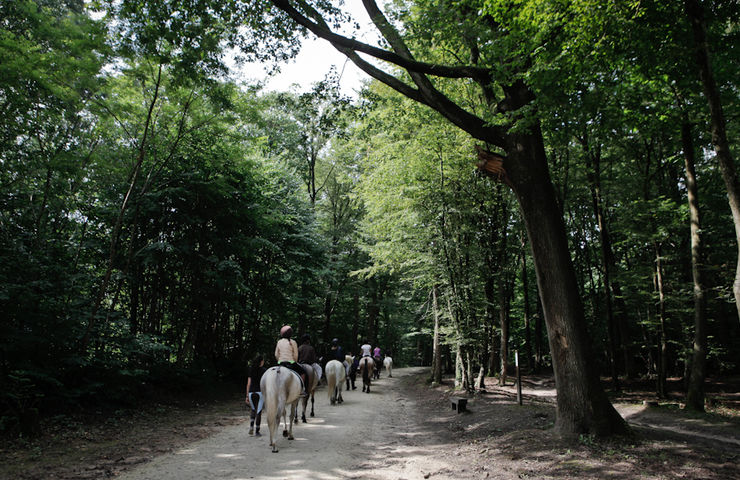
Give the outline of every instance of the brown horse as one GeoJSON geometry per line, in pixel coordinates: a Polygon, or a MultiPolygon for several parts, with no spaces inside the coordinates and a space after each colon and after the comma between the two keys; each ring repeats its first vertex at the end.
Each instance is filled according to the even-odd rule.
{"type": "Polygon", "coordinates": [[[382,365],[382,361],[380,356],[374,356],[375,366],[373,372],[373,380],[379,380],[380,378],[381,369],[382,365]]]}
{"type": "Polygon", "coordinates": [[[375,362],[372,357],[367,356],[360,359],[359,364],[359,369],[361,373],[363,381],[363,392],[370,393],[371,380],[375,366],[375,362]]]}
{"type": "Polygon", "coordinates": [[[301,392],[301,380],[297,373],[285,367],[276,366],[267,370],[262,377],[260,384],[264,399],[264,409],[267,419],[270,435],[270,445],[273,453],[278,452],[276,441],[276,432],[282,416],[285,427],[283,433],[289,440],[293,440],[292,430],[293,422],[301,392]],[[286,410],[289,404],[291,408],[289,428],[287,419],[286,410]]]}
{"type": "MultiPolygon", "coordinates": [[[[319,384],[322,373],[321,368],[318,364],[300,364],[306,372],[305,388],[306,387],[307,396],[302,398],[300,402],[302,409],[302,414],[301,418],[303,423],[307,423],[306,416],[307,405],[310,397],[311,403],[310,417],[314,417],[314,393],[319,384]]],[[[297,424],[297,416],[298,412],[296,410],[296,416],[295,420],[297,424]]]]}

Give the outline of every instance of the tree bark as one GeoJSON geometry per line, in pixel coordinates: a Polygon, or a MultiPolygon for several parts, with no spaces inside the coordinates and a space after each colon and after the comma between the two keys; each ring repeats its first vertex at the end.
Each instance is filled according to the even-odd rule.
{"type": "Polygon", "coordinates": [[[593,433],[600,435],[628,433],[628,427],[609,401],[603,389],[590,352],[584,311],[578,291],[575,272],[568,250],[564,223],[559,211],[547,164],[542,135],[538,123],[527,132],[510,134],[507,151],[510,157],[506,164],[508,176],[521,208],[533,254],[535,268],[548,334],[557,391],[557,407],[556,430],[563,434],[593,433]]]}
{"type": "Polygon", "coordinates": [[[655,287],[658,294],[658,354],[657,358],[658,362],[656,391],[659,398],[666,398],[667,394],[666,389],[667,367],[667,343],[665,317],[665,295],[663,278],[662,259],[662,250],[660,244],[654,243],[655,257],[655,287]]]}
{"type": "Polygon", "coordinates": [[[693,349],[690,363],[688,387],[686,399],[686,408],[698,411],[704,411],[704,384],[706,373],[707,334],[705,290],[702,278],[703,259],[698,189],[695,170],[695,154],[690,123],[686,120],[682,126],[682,140],[686,171],[687,189],[690,217],[691,253],[694,306],[694,328],[693,349]]]}
{"type": "Polygon", "coordinates": [[[695,46],[694,52],[700,78],[708,104],[710,115],[712,141],[728,195],[728,199],[734,224],[738,253],[733,291],[739,320],[740,320],[740,184],[737,177],[736,169],[730,148],[726,130],[726,125],[720,93],[714,77],[706,31],[706,25],[703,8],[699,0],[684,0],[685,11],[692,28],[695,46]]]}

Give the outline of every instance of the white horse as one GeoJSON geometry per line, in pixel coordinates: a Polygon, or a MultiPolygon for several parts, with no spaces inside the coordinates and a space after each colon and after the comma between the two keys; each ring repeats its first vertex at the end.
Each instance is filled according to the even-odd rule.
{"type": "MultiPolygon", "coordinates": [[[[319,384],[323,372],[319,364],[300,364],[306,372],[306,388],[307,396],[303,398],[300,402],[302,406],[302,414],[301,418],[303,423],[307,423],[306,416],[307,405],[310,397],[311,403],[310,417],[314,417],[314,393],[319,384]]],[[[295,421],[297,422],[297,409],[295,421]]]]}
{"type": "Polygon", "coordinates": [[[393,360],[390,356],[386,356],[383,361],[383,364],[386,369],[387,372],[389,377],[392,377],[393,360]]]}
{"type": "Polygon", "coordinates": [[[363,392],[370,393],[370,389],[371,381],[375,367],[375,360],[371,357],[367,356],[360,359],[359,364],[359,371],[361,372],[363,383],[363,392]]]}
{"type": "Polygon", "coordinates": [[[292,430],[293,422],[297,409],[297,405],[301,392],[301,379],[296,373],[286,367],[276,366],[267,370],[262,377],[260,384],[264,399],[264,409],[267,419],[270,435],[270,445],[273,453],[278,452],[276,441],[276,432],[282,416],[285,427],[283,433],[289,440],[293,440],[292,430]],[[286,409],[289,404],[291,408],[289,424],[286,418],[286,409]]]}
{"type": "Polygon", "coordinates": [[[336,404],[334,403],[343,403],[342,392],[343,385],[346,377],[346,373],[344,365],[339,360],[330,360],[326,365],[326,373],[328,394],[331,406],[336,404]]]}

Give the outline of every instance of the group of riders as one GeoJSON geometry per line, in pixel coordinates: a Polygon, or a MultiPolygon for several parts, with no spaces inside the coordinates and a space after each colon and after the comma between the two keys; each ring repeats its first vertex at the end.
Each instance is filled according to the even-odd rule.
{"type": "MultiPolygon", "coordinates": [[[[356,389],[355,382],[360,360],[364,357],[372,357],[375,363],[375,369],[379,371],[382,364],[382,356],[380,347],[373,348],[366,340],[360,348],[359,355],[355,355],[351,363],[347,361],[347,357],[337,338],[332,339],[330,351],[320,359],[311,343],[309,334],[303,334],[300,345],[292,339],[293,331],[292,326],[286,325],[280,329],[280,338],[276,345],[274,354],[278,365],[283,366],[295,372],[301,378],[302,388],[301,396],[305,398],[308,394],[306,387],[308,376],[302,365],[308,365],[320,372],[324,370],[326,363],[334,358],[344,364],[347,376],[350,380],[352,390],[356,389]]],[[[264,401],[260,387],[260,381],[262,376],[266,371],[264,358],[260,355],[254,359],[250,369],[247,383],[246,402],[251,406],[250,425],[249,434],[260,436],[261,413],[264,405],[264,401]]]]}

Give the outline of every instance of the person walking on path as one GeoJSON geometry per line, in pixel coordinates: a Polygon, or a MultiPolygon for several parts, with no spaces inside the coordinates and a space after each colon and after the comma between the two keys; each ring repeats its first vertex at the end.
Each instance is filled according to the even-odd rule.
{"type": "Polygon", "coordinates": [[[246,403],[251,407],[249,435],[261,436],[260,432],[261,416],[264,403],[263,397],[260,388],[260,381],[262,376],[266,370],[264,367],[264,358],[259,354],[253,361],[249,373],[246,390],[246,403]]]}

